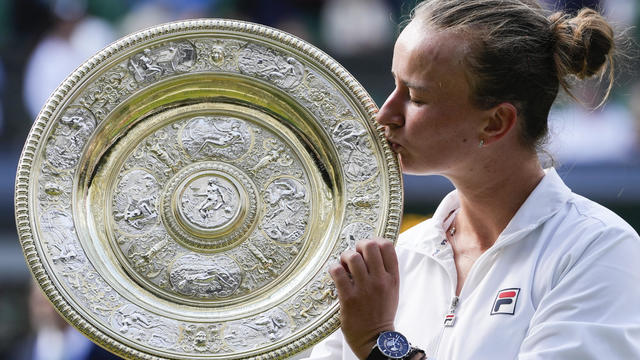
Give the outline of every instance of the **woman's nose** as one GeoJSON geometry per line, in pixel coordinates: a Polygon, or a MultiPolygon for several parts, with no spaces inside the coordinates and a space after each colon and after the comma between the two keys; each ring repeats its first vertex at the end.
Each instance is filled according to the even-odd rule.
{"type": "Polygon", "coordinates": [[[388,97],[382,106],[379,110],[377,115],[376,120],[380,125],[387,126],[402,126],[404,122],[404,117],[402,113],[401,105],[397,94],[397,90],[394,90],[388,97]]]}

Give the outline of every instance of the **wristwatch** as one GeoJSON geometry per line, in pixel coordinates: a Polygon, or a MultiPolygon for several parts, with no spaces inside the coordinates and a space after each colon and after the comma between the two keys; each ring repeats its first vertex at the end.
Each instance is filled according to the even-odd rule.
{"type": "Polygon", "coordinates": [[[372,349],[366,360],[391,360],[410,359],[418,353],[424,354],[424,351],[412,346],[408,341],[405,336],[398,332],[394,331],[386,331],[379,334],[376,343],[372,349]]]}

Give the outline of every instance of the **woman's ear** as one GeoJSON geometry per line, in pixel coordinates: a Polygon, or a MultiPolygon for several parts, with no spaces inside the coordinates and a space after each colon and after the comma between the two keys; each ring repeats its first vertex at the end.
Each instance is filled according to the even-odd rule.
{"type": "Polygon", "coordinates": [[[503,102],[488,110],[487,116],[483,125],[484,125],[481,131],[481,138],[486,146],[487,145],[499,140],[512,131],[516,126],[518,110],[514,105],[508,102],[503,102]]]}

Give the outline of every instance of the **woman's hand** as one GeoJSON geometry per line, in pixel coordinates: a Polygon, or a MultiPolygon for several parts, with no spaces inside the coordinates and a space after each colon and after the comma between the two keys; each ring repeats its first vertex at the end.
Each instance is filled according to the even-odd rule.
{"type": "Polygon", "coordinates": [[[380,238],[363,240],[356,243],[356,251],[348,250],[341,255],[341,263],[330,268],[329,272],[335,283],[337,289],[340,305],[342,328],[345,339],[355,354],[361,359],[365,359],[373,347],[380,332],[388,330],[394,330],[394,321],[398,305],[399,283],[399,275],[397,258],[394,247],[391,241],[380,238]]]}

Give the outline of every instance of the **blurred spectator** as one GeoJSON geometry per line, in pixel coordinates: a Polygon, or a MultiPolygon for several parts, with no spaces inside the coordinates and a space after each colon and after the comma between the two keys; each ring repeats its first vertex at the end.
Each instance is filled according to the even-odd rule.
{"type": "Polygon", "coordinates": [[[595,110],[590,110],[579,104],[571,104],[553,110],[549,117],[550,135],[551,139],[548,150],[560,161],[560,165],[575,164],[616,163],[628,163],[635,159],[636,144],[638,140],[637,133],[633,119],[628,107],[616,101],[611,101],[603,107],[595,110]]]}
{"type": "Polygon", "coordinates": [[[391,17],[392,11],[384,1],[380,0],[329,0],[321,13],[321,27],[322,35],[328,49],[341,56],[352,56],[370,53],[389,47],[393,39],[394,27],[391,17]]]}
{"type": "Polygon", "coordinates": [[[24,341],[18,344],[10,354],[9,359],[14,360],[116,360],[120,358],[97,346],[75,329],[67,324],[58,314],[35,282],[33,282],[29,293],[29,313],[33,333],[24,341]]]}
{"type": "Polygon", "coordinates": [[[50,0],[49,5],[56,18],[56,22],[53,28],[38,44],[31,55],[26,68],[24,80],[24,100],[32,120],[34,120],[47,99],[59,84],[77,67],[84,61],[115,39],[115,33],[110,24],[103,20],[86,15],[86,2],[82,0],[50,0]]]}
{"type": "Polygon", "coordinates": [[[547,8],[557,10],[564,10],[570,13],[577,13],[581,8],[588,7],[597,10],[601,8],[601,0],[540,0],[547,8]]]}
{"type": "Polygon", "coordinates": [[[4,119],[4,110],[2,102],[2,99],[4,99],[5,83],[5,76],[4,67],[2,62],[0,58],[0,137],[3,136],[5,128],[4,119]]]}
{"type": "Polygon", "coordinates": [[[629,103],[630,105],[630,110],[632,114],[635,128],[635,134],[636,140],[635,147],[636,157],[640,152],[640,81],[638,81],[631,87],[631,94],[629,103]]]}

